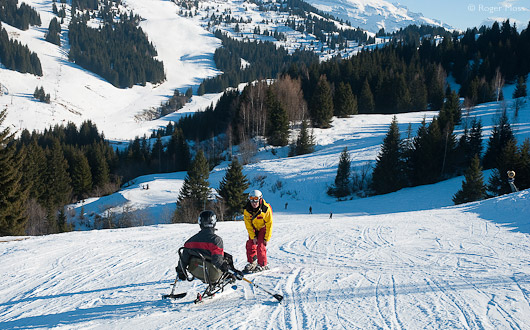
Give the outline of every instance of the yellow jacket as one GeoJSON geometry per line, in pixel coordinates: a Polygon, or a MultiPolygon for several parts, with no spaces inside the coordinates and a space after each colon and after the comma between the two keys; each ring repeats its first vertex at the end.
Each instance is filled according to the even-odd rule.
{"type": "Polygon", "coordinates": [[[271,237],[273,221],[273,214],[271,206],[262,199],[260,205],[257,209],[253,209],[248,200],[243,212],[245,225],[249,235],[250,240],[256,238],[256,232],[265,227],[266,231],[264,238],[267,241],[269,241],[271,237]]]}

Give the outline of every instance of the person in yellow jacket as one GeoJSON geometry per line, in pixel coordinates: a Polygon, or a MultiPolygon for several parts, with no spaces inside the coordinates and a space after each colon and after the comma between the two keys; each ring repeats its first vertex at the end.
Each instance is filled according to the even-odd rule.
{"type": "Polygon", "coordinates": [[[268,269],[267,262],[267,254],[266,247],[271,237],[273,221],[273,214],[271,206],[264,201],[261,191],[257,190],[253,190],[249,195],[248,199],[243,212],[245,225],[249,235],[249,238],[246,243],[247,259],[248,263],[245,267],[244,272],[251,273],[268,269]]]}

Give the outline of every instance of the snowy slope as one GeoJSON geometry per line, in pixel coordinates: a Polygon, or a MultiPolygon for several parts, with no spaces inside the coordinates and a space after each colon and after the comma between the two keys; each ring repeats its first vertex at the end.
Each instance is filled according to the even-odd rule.
{"type": "MultiPolygon", "coordinates": [[[[201,305],[192,304],[195,294],[205,288],[200,282],[179,282],[176,291],[189,293],[184,299],[172,302],[160,299],[161,294],[169,293],[174,276],[177,248],[199,229],[197,225],[176,224],[114,230],[75,232],[0,243],[2,270],[0,274],[0,329],[54,328],[59,329],[387,329],[526,329],[530,327],[530,250],[527,215],[530,209],[530,191],[523,192],[468,205],[430,210],[360,215],[355,207],[333,215],[333,219],[322,213],[310,215],[275,207],[273,236],[268,248],[271,271],[249,277],[260,286],[285,297],[281,305],[267,294],[242,282],[201,305]]],[[[246,233],[242,222],[223,222],[218,224],[218,234],[224,238],[225,250],[233,254],[238,267],[245,265],[244,248],[246,233]]],[[[363,202],[367,208],[377,210],[387,202],[369,198],[363,202]]],[[[402,203],[403,191],[392,194],[394,203],[402,203]]]]}
{"type": "MultiPolygon", "coordinates": [[[[253,187],[261,189],[273,205],[283,206],[286,202],[290,211],[305,212],[311,204],[314,211],[327,213],[331,211],[344,212],[348,209],[354,209],[361,214],[392,213],[413,210],[425,210],[452,205],[452,197],[460,187],[462,178],[454,178],[445,182],[411,189],[402,189],[402,203],[393,203],[393,194],[371,197],[380,201],[380,206],[374,210],[361,198],[337,204],[334,199],[326,194],[327,187],[333,184],[341,152],[346,146],[351,156],[352,171],[359,174],[369,166],[373,166],[393,115],[357,115],[350,118],[334,118],[330,129],[313,129],[316,145],[314,153],[293,157],[287,157],[288,147],[276,148],[262,147],[250,164],[244,166],[243,171],[253,187]],[[438,194],[431,194],[430,190],[436,190],[438,194]]],[[[86,228],[86,224],[93,225],[94,215],[108,216],[108,212],[118,214],[126,210],[136,213],[135,222],[145,224],[159,224],[168,223],[176,206],[176,201],[186,173],[175,173],[148,175],[137,178],[129,183],[127,187],[110,196],[90,199],[71,206],[70,219],[78,224],[79,229],[86,228]],[[79,225],[80,213],[84,214],[83,224],[79,225]],[[149,190],[142,189],[149,184],[149,190]]],[[[504,104],[490,103],[479,105],[468,114],[464,112],[463,123],[474,118],[480,119],[483,126],[484,151],[492,129],[501,112],[501,107],[506,107],[511,125],[520,144],[530,136],[530,104],[526,104],[516,118],[511,99],[504,104]]],[[[437,113],[432,111],[402,114],[398,114],[397,118],[402,138],[406,137],[407,127],[411,124],[414,136],[424,117],[428,123],[437,113]]],[[[218,188],[230,162],[225,161],[210,172],[209,183],[212,188],[218,188]]],[[[506,86],[503,95],[512,95],[513,86],[506,86]]],[[[462,125],[455,129],[455,134],[461,134],[463,130],[462,125]]],[[[485,176],[487,181],[491,172],[486,172],[485,176]]]]}
{"type": "MultiPolygon", "coordinates": [[[[100,77],[83,69],[67,60],[68,52],[67,32],[68,18],[62,26],[62,47],[55,46],[43,40],[50,21],[54,16],[51,10],[53,2],[46,0],[28,0],[24,2],[38,10],[41,16],[42,23],[41,27],[31,27],[26,31],[19,30],[6,24],[2,24],[11,37],[28,46],[30,50],[38,54],[43,68],[43,78],[0,68],[0,83],[7,89],[8,94],[0,96],[0,108],[7,108],[8,113],[5,125],[9,125],[13,132],[23,128],[43,130],[57,124],[65,124],[70,121],[79,125],[86,120],[92,120],[108,139],[128,140],[149,133],[151,129],[166,126],[169,120],[175,120],[178,113],[169,118],[152,121],[139,120],[135,118],[144,111],[158,106],[169,98],[177,88],[183,92],[190,86],[196,88],[203,79],[219,74],[213,60],[213,53],[221,41],[206,31],[196,22],[179,17],[176,12],[176,7],[171,1],[149,0],[125,0],[124,4],[144,19],[140,25],[157,50],[159,60],[163,61],[167,80],[159,85],[136,86],[125,89],[116,88],[100,77]],[[35,88],[42,86],[51,97],[51,104],[37,102],[32,96],[35,88]]],[[[214,96],[194,97],[194,102],[203,109],[210,105],[214,96]]],[[[69,7],[67,17],[70,18],[69,7]]]]}
{"type": "Polygon", "coordinates": [[[386,31],[391,32],[398,30],[412,24],[441,26],[447,29],[452,29],[452,27],[438,20],[426,17],[421,14],[410,11],[407,7],[395,2],[392,3],[384,0],[306,0],[321,11],[326,12],[351,23],[355,27],[360,27],[374,33],[379,31],[383,27],[386,31]]]}
{"type": "MultiPolygon", "coordinates": [[[[203,79],[220,74],[213,60],[213,52],[222,44],[207,30],[205,18],[199,14],[190,19],[179,15],[180,7],[171,1],[153,0],[127,0],[121,1],[127,10],[131,10],[142,18],[140,25],[158,52],[157,59],[163,62],[167,80],[157,85],[150,84],[124,89],[116,88],[100,77],[68,61],[68,27],[70,16],[70,7],[66,5],[67,13],[65,21],[62,25],[62,46],[58,47],[45,41],[45,35],[52,17],[52,0],[25,0],[24,2],[38,10],[43,24],[25,31],[3,24],[10,37],[28,46],[31,51],[37,53],[42,64],[43,76],[39,77],[8,70],[0,66],[0,78],[1,90],[5,93],[0,93],[0,107],[9,111],[2,127],[9,126],[12,132],[19,132],[23,129],[42,131],[51,126],[73,122],[79,126],[83,121],[92,120],[109,140],[130,140],[167,125],[189,111],[204,109],[217,99],[219,95],[194,96],[191,104],[178,112],[157,120],[148,121],[142,116],[144,112],[158,107],[172,96],[175,89],[185,92],[191,86],[195,92],[203,79]],[[32,96],[36,87],[42,87],[51,97],[51,104],[37,102],[32,96]]],[[[382,26],[388,30],[414,23],[419,24],[424,21],[407,10],[380,0],[373,0],[355,3],[342,0],[322,2],[319,9],[337,15],[341,13],[354,13],[358,20],[348,16],[349,20],[364,29],[375,32],[382,26]]],[[[274,30],[273,21],[283,21],[287,18],[273,12],[259,12],[256,5],[239,0],[205,2],[201,5],[216,14],[227,10],[236,18],[252,19],[253,23],[248,25],[240,34],[252,38],[254,28],[274,30]],[[271,22],[264,24],[264,20],[271,22]]],[[[314,36],[302,34],[285,27],[281,29],[288,39],[280,44],[291,51],[301,47],[321,49],[322,45],[316,41],[314,36]]],[[[350,56],[358,50],[356,45],[342,52],[342,56],[350,56]]],[[[220,27],[224,31],[232,31],[233,27],[220,27]]],[[[321,54],[322,58],[330,57],[335,53],[321,54]]],[[[210,11],[205,9],[202,13],[209,17],[210,11]]]]}
{"type": "MultiPolygon", "coordinates": [[[[170,293],[178,247],[199,228],[196,224],[162,224],[117,230],[81,231],[40,237],[0,238],[0,329],[52,328],[65,329],[360,329],[525,329],[530,327],[530,194],[528,190],[488,200],[452,207],[451,197],[460,188],[462,177],[431,185],[404,189],[391,194],[338,202],[324,194],[325,186],[333,181],[340,152],[347,145],[356,165],[374,159],[392,116],[356,116],[349,119],[334,121],[335,129],[315,132],[319,145],[315,154],[281,159],[265,149],[257,155],[262,161],[246,166],[244,171],[251,178],[257,175],[268,175],[261,190],[274,209],[274,230],[268,249],[271,271],[249,277],[262,287],[286,297],[281,304],[264,292],[243,282],[201,305],[193,305],[194,296],[205,287],[199,282],[178,282],[177,292],[188,292],[184,299],[172,302],[160,299],[161,294],[170,293]],[[308,214],[308,206],[313,207],[313,215],[308,214]],[[277,179],[283,183],[278,191],[277,179]]],[[[121,209],[127,203],[138,208],[142,219],[161,223],[172,212],[185,172],[141,177],[119,193],[99,199],[86,201],[85,212],[107,205],[121,209]],[[140,189],[149,183],[149,190],[140,189]]],[[[226,251],[234,255],[236,267],[242,268],[246,262],[244,246],[247,235],[242,222],[219,222],[218,233],[224,238],[226,251]]],[[[530,108],[527,104],[516,119],[509,110],[519,142],[530,135],[530,108]]],[[[481,118],[485,133],[489,131],[500,106],[493,103],[479,106],[470,115],[481,118]]],[[[424,113],[399,115],[400,129],[408,125],[407,120],[416,125],[424,113]]],[[[214,169],[209,180],[214,187],[224,174],[225,164],[214,169]]],[[[278,149],[277,156],[286,151],[278,149]]]]}

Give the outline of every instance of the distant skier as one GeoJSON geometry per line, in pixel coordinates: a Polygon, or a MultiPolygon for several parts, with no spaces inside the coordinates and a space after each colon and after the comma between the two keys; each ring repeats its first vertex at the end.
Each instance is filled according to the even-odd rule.
{"type": "Polygon", "coordinates": [[[515,185],[515,171],[511,170],[509,170],[508,172],[507,170],[508,182],[508,183],[512,191],[513,192],[517,192],[519,191],[517,187],[515,185]]]}
{"type": "Polygon", "coordinates": [[[333,214],[331,211],[330,214],[329,219],[332,219],[333,214]]]}
{"type": "Polygon", "coordinates": [[[244,272],[255,272],[268,269],[267,260],[267,254],[266,247],[271,237],[273,222],[273,214],[271,206],[264,201],[261,191],[257,190],[253,190],[249,195],[248,200],[243,211],[245,225],[248,232],[249,238],[246,243],[246,251],[248,264],[244,267],[244,272]]]}
{"type": "Polygon", "coordinates": [[[309,210],[309,214],[312,214],[312,208],[310,205],[309,210]]]}

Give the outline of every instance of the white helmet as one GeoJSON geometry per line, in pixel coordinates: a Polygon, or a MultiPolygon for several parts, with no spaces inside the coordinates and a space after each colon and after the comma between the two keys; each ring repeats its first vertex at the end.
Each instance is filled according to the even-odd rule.
{"type": "Polygon", "coordinates": [[[254,190],[249,193],[249,197],[247,197],[251,200],[254,199],[255,201],[256,197],[258,201],[259,200],[262,198],[262,194],[260,190],[254,190]]]}

